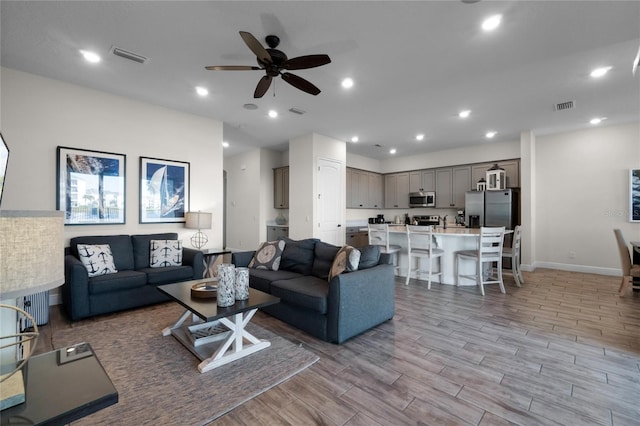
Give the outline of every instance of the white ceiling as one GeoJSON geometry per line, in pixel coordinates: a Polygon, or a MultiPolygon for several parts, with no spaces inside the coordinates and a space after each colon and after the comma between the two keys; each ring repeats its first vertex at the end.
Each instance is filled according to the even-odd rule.
{"type": "Polygon", "coordinates": [[[494,141],[517,141],[522,130],[532,130],[539,135],[588,127],[591,117],[607,116],[606,125],[640,120],[640,72],[632,76],[632,62],[640,45],[640,1],[537,1],[464,3],[460,1],[399,2],[329,1],[226,2],[210,1],[86,1],[1,1],[1,65],[8,67],[224,121],[224,137],[231,145],[224,153],[231,156],[256,146],[286,149],[288,139],[314,132],[345,141],[358,134],[360,143],[347,143],[348,152],[379,159],[389,158],[389,148],[397,148],[397,157],[488,142],[483,136],[489,129],[499,132],[494,141]],[[253,99],[253,91],[263,71],[205,71],[206,65],[256,65],[255,57],[239,36],[238,30],[249,31],[262,42],[268,33],[281,37],[280,49],[290,57],[327,53],[333,62],[323,67],[292,72],[317,85],[323,91],[316,97],[297,90],[279,78],[262,99],[253,99]],[[150,58],[144,65],[128,61],[109,53],[113,45],[150,58]],[[481,20],[497,12],[503,15],[502,25],[490,34],[480,30],[481,20]],[[103,61],[95,66],[82,61],[78,49],[94,50],[102,56],[103,61]],[[603,79],[595,80],[588,76],[593,68],[606,65],[614,67],[603,79]],[[554,112],[555,103],[573,100],[576,108],[554,112]],[[193,89],[196,84],[210,89],[208,98],[198,98],[193,89]],[[350,91],[342,89],[339,82],[349,75],[356,83],[350,91]],[[469,120],[458,119],[458,110],[472,109],[469,120]],[[277,109],[281,115],[275,120],[267,117],[268,109],[277,109]],[[303,116],[287,112],[291,106],[307,111],[303,116]],[[422,143],[415,140],[417,132],[427,135],[422,143]],[[256,111],[243,108],[245,103],[257,104],[256,111]]]}

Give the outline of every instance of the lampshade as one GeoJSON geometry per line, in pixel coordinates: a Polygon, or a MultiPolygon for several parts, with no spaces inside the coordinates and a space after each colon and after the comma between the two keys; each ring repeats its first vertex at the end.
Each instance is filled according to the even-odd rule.
{"type": "Polygon", "coordinates": [[[198,212],[187,212],[185,218],[186,216],[186,223],[185,225],[187,229],[210,229],[212,226],[212,213],[204,212],[196,211],[198,212]]]}
{"type": "Polygon", "coordinates": [[[56,288],[64,283],[64,213],[60,211],[0,211],[0,277],[0,300],[12,299],[56,288]]]}

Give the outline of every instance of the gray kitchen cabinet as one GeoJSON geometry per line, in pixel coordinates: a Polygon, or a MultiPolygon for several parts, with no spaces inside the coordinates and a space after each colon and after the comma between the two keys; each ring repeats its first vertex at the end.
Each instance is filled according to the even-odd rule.
{"type": "Polygon", "coordinates": [[[435,176],[436,208],[460,208],[464,207],[465,197],[465,192],[471,190],[471,166],[458,166],[458,167],[435,169],[435,176]]]}
{"type": "Polygon", "coordinates": [[[274,168],[274,208],[279,209],[289,209],[289,166],[285,167],[274,168]]]}
{"type": "Polygon", "coordinates": [[[278,226],[267,226],[267,241],[274,241],[280,238],[288,237],[288,227],[278,226]]]}
{"type": "Polygon", "coordinates": [[[385,175],[385,208],[409,208],[409,173],[396,173],[394,174],[385,175]]]}
{"type": "Polygon", "coordinates": [[[346,196],[347,208],[381,208],[383,204],[383,186],[382,184],[383,178],[381,174],[351,168],[347,168],[346,175],[346,196]]]}
{"type": "Polygon", "coordinates": [[[384,191],[383,184],[383,175],[376,173],[369,173],[368,177],[369,181],[369,204],[368,208],[382,208],[383,206],[384,191]]]}
{"type": "Polygon", "coordinates": [[[486,178],[486,172],[495,164],[504,169],[506,178],[506,188],[516,188],[520,186],[519,165],[519,160],[509,160],[505,161],[486,163],[476,164],[472,165],[472,183],[473,189],[476,189],[477,182],[482,178],[486,178]]]}
{"type": "Polygon", "coordinates": [[[418,171],[410,172],[409,179],[409,192],[424,192],[435,191],[435,170],[420,170],[418,171]]]}

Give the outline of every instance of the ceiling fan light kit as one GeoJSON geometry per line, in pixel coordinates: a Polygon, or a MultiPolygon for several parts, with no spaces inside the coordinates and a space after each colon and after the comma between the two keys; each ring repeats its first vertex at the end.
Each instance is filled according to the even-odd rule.
{"type": "Polygon", "coordinates": [[[289,59],[285,53],[277,49],[280,42],[279,36],[271,35],[266,36],[265,40],[269,48],[265,49],[259,41],[250,32],[240,31],[240,36],[248,47],[256,56],[259,67],[253,66],[210,66],[204,67],[208,70],[219,71],[223,70],[228,71],[264,70],[265,74],[259,81],[254,92],[254,98],[261,98],[267,91],[271,85],[272,79],[279,76],[286,82],[300,90],[313,95],[319,94],[321,90],[305,79],[296,75],[282,70],[296,70],[307,69],[325,65],[331,62],[329,56],[325,54],[307,55],[289,59]]]}

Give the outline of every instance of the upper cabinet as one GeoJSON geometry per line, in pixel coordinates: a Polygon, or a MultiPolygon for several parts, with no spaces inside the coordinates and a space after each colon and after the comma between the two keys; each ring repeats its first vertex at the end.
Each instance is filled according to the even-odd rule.
{"type": "Polygon", "coordinates": [[[409,208],[409,194],[410,180],[409,173],[396,173],[394,174],[385,175],[385,208],[409,208]]]}
{"type": "Polygon", "coordinates": [[[346,173],[346,198],[347,208],[381,208],[383,196],[382,179],[383,179],[381,174],[351,168],[347,168],[346,173]]]}
{"type": "Polygon", "coordinates": [[[516,188],[520,186],[519,165],[519,160],[510,160],[506,161],[486,163],[472,165],[472,186],[475,191],[477,182],[482,178],[486,178],[486,172],[495,164],[504,169],[506,178],[506,188],[516,188]]]}
{"type": "Polygon", "coordinates": [[[418,171],[410,172],[409,177],[409,192],[426,192],[435,191],[435,170],[422,170],[418,171]]]}
{"type": "Polygon", "coordinates": [[[289,209],[289,167],[280,167],[274,169],[274,208],[279,209],[289,209]]]}
{"type": "Polygon", "coordinates": [[[436,203],[436,208],[463,208],[465,201],[465,192],[471,190],[471,166],[457,166],[459,167],[444,168],[435,170],[435,181],[436,203]]]}

